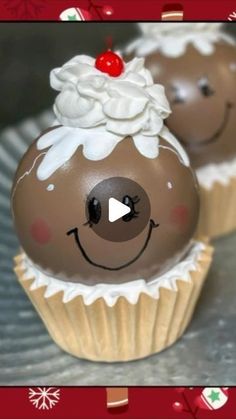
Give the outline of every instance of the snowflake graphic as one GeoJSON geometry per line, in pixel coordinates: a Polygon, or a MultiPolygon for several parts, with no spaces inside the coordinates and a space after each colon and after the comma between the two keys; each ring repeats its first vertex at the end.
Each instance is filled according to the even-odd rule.
{"type": "Polygon", "coordinates": [[[4,0],[4,5],[10,12],[15,18],[27,19],[38,18],[38,16],[41,12],[42,10],[45,6],[45,0],[4,0]]]}
{"type": "Polygon", "coordinates": [[[46,410],[51,409],[59,402],[60,398],[60,389],[57,389],[54,387],[45,388],[47,387],[40,388],[42,387],[38,387],[36,388],[29,388],[29,399],[30,401],[35,407],[36,408],[40,410],[46,410]]]}
{"type": "Polygon", "coordinates": [[[235,21],[236,19],[236,11],[232,12],[228,17],[228,21],[235,21]]]}

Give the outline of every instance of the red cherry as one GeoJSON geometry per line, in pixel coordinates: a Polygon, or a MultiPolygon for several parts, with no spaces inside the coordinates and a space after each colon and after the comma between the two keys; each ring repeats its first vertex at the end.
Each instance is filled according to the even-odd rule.
{"type": "Polygon", "coordinates": [[[106,73],[113,77],[118,77],[123,72],[124,68],[124,64],[122,60],[118,55],[111,51],[106,51],[98,56],[96,59],[95,63],[95,67],[102,72],[106,73]]]}
{"type": "Polygon", "coordinates": [[[113,15],[114,11],[114,9],[109,5],[104,5],[102,9],[102,11],[104,15],[109,16],[113,15]]]}
{"type": "Polygon", "coordinates": [[[174,402],[172,406],[175,411],[178,412],[182,412],[183,410],[183,404],[179,402],[174,402]]]}

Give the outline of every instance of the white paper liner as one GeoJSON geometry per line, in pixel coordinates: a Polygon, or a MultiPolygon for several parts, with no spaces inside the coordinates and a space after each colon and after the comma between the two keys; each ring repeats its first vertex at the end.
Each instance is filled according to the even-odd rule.
{"type": "Polygon", "coordinates": [[[106,304],[110,307],[114,306],[118,298],[123,296],[132,304],[136,304],[141,293],[146,294],[153,298],[158,299],[160,288],[164,288],[177,291],[176,281],[181,278],[182,281],[190,282],[191,278],[190,272],[198,270],[198,261],[200,253],[206,248],[205,243],[198,241],[194,241],[191,246],[185,258],[169,271],[149,282],[142,279],[120,284],[98,284],[93,286],[89,286],[78,283],[65,282],[45,274],[39,270],[27,256],[23,253],[21,264],[18,266],[24,270],[24,280],[35,278],[31,285],[30,290],[35,290],[41,287],[46,286],[44,297],[48,298],[63,290],[63,302],[66,303],[78,296],[82,296],[85,305],[89,305],[101,297],[105,300],[106,304]]]}
{"type": "Polygon", "coordinates": [[[213,187],[214,183],[218,182],[219,184],[228,186],[232,178],[236,178],[236,158],[229,161],[218,163],[212,163],[202,167],[196,170],[196,174],[200,185],[209,190],[213,187]]]}

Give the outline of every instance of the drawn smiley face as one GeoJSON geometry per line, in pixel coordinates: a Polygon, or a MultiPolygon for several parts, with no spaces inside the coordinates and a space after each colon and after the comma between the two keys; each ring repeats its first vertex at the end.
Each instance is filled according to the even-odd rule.
{"type": "Polygon", "coordinates": [[[236,155],[236,145],[234,137],[236,114],[236,47],[226,44],[220,43],[215,45],[214,53],[210,55],[203,55],[192,46],[188,46],[184,55],[176,58],[169,58],[157,53],[153,54],[146,58],[146,64],[153,74],[155,81],[164,85],[173,112],[166,122],[170,129],[187,150],[191,158],[193,166],[198,167],[211,162],[219,162],[236,155]]]}
{"type": "Polygon", "coordinates": [[[194,175],[189,167],[184,166],[176,152],[170,146],[160,147],[159,157],[152,159],[144,157],[135,149],[132,137],[127,137],[119,143],[110,155],[103,160],[93,161],[86,159],[80,147],[70,160],[45,181],[40,181],[35,174],[44,155],[37,150],[35,142],[24,157],[17,171],[12,191],[12,206],[16,228],[21,244],[25,252],[40,269],[64,281],[79,282],[91,285],[97,283],[120,283],[142,278],[149,280],[167,270],[179,261],[186,251],[196,226],[199,208],[198,189],[194,175]],[[113,226],[109,226],[109,241],[99,233],[107,223],[107,215],[104,209],[104,195],[106,199],[109,192],[131,208],[131,212],[114,223],[114,242],[112,236],[113,226]],[[98,194],[91,196],[90,193],[96,185],[104,181],[108,184],[107,191],[103,188],[98,194]],[[146,208],[145,193],[150,203],[150,213],[141,229],[135,230],[147,215],[146,208]],[[112,179],[126,178],[128,183],[122,183],[115,187],[112,179]],[[133,183],[139,185],[144,193],[137,190],[133,183]],[[117,234],[123,236],[123,240],[116,240],[117,234]],[[130,185],[129,180],[135,181],[130,185]]]}

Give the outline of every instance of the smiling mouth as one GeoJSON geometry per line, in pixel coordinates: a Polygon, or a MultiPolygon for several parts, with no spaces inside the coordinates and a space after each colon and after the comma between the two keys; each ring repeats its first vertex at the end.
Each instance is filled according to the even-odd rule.
{"type": "Polygon", "coordinates": [[[195,142],[191,142],[187,141],[172,130],[173,133],[184,146],[190,148],[197,148],[217,141],[224,131],[228,123],[230,115],[230,112],[234,105],[230,102],[226,102],[224,114],[222,122],[220,126],[217,130],[210,138],[204,139],[200,141],[195,142]]]}
{"type": "Polygon", "coordinates": [[[130,265],[139,259],[139,258],[145,250],[147,248],[152,232],[153,229],[158,227],[160,225],[158,224],[157,224],[151,219],[149,223],[149,227],[147,236],[143,246],[137,255],[132,259],[124,264],[117,267],[111,267],[99,264],[91,260],[91,259],[86,252],[83,247],[81,243],[79,235],[78,228],[74,228],[66,233],[68,236],[73,234],[76,244],[81,252],[86,261],[92,265],[99,268],[111,271],[117,271],[129,266],[130,265]]]}

